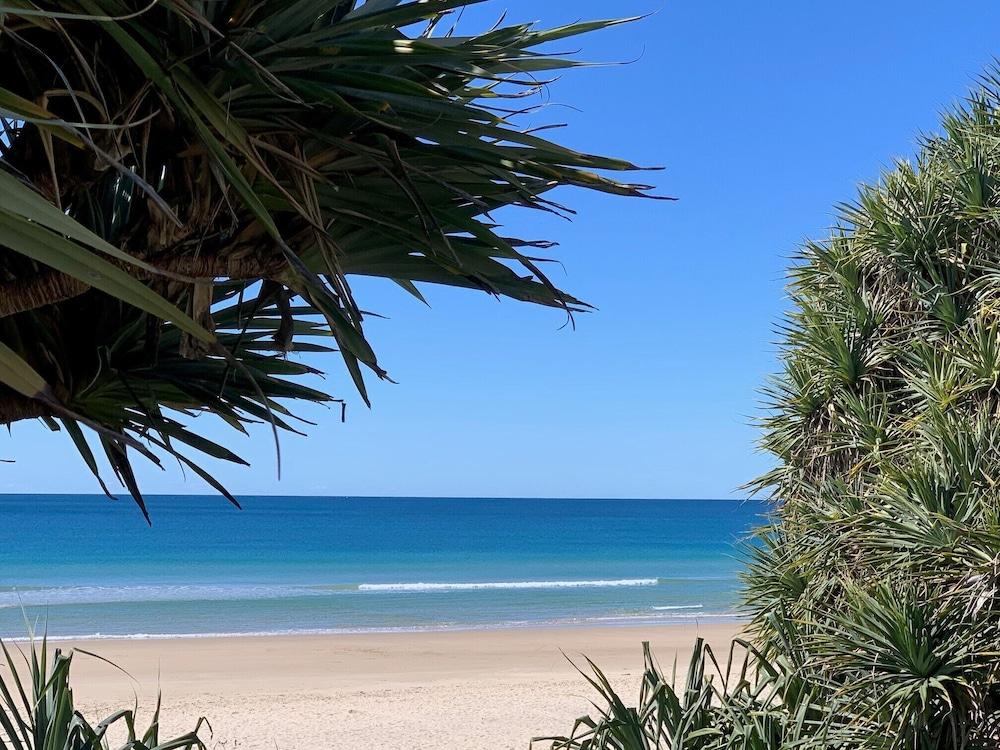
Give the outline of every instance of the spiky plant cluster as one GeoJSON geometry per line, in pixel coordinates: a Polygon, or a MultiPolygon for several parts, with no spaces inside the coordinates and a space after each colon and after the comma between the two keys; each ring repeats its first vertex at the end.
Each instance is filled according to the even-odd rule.
{"type": "Polygon", "coordinates": [[[784,373],[770,385],[763,446],[777,457],[777,467],[757,482],[778,501],[776,525],[761,532],[747,579],[754,631],[766,653],[782,654],[788,641],[774,623],[791,623],[805,648],[804,675],[823,690],[838,734],[849,746],[891,748],[963,748],[1000,746],[1000,325],[1000,81],[991,73],[964,106],[944,117],[941,134],[923,138],[915,163],[898,163],[877,185],[863,186],[855,203],[842,207],[838,225],[826,241],[806,244],[791,277],[792,311],[782,332],[784,373]]]}
{"type": "Polygon", "coordinates": [[[599,714],[579,720],[569,736],[545,739],[555,750],[994,750],[1000,746],[1000,73],[990,73],[966,104],[944,118],[941,134],[923,138],[915,163],[901,162],[876,185],[862,186],[857,202],[841,207],[839,223],[826,241],[807,243],[791,274],[792,310],[782,331],[784,372],[769,385],[763,444],[777,459],[776,467],[752,485],[775,499],[774,523],[756,533],[745,578],[752,639],[735,678],[731,659],[723,669],[699,641],[682,692],[649,660],[638,704],[630,707],[598,670],[589,680],[599,693],[599,714]]]}
{"type": "Polygon", "coordinates": [[[208,721],[200,718],[192,732],[170,739],[160,739],[160,704],[159,699],[148,727],[143,733],[137,726],[136,716],[137,708],[120,710],[93,724],[76,708],[70,681],[70,668],[77,654],[87,657],[102,658],[81,649],[64,652],[60,649],[52,649],[44,636],[37,640],[32,636],[26,650],[0,642],[0,747],[4,750],[207,750],[202,732],[208,721]],[[120,735],[123,741],[113,742],[109,735],[120,735]]]}
{"type": "Polygon", "coordinates": [[[142,505],[129,456],[170,454],[193,467],[198,454],[238,462],[234,453],[189,430],[191,415],[210,413],[239,430],[256,420],[291,429],[287,403],[334,400],[296,381],[314,370],[284,354],[329,349],[309,337],[327,335],[366,401],[365,372],[387,377],[364,333],[364,311],[351,292],[352,277],[384,277],[422,300],[419,284],[456,286],[574,312],[586,306],[548,281],[537,255],[553,243],[507,236],[492,215],[508,205],[565,215],[569,211],[545,195],[558,186],[575,186],[621,195],[644,195],[646,186],[615,181],[601,173],[635,169],[629,162],[572,151],[519,124],[551,72],[579,64],[552,53],[551,43],[619,22],[601,21],[551,29],[503,23],[474,35],[460,34],[455,13],[479,0],[35,0],[9,0],[0,10],[0,425],[40,416],[54,429],[65,428],[95,474],[99,467],[83,431],[93,429],[112,468],[142,505]]]}
{"type": "Polygon", "coordinates": [[[738,639],[731,645],[726,662],[720,663],[710,645],[698,638],[681,687],[679,683],[676,661],[670,675],[658,665],[647,643],[644,647],[645,666],[637,705],[633,707],[628,699],[617,693],[607,676],[588,659],[589,672],[579,670],[597,693],[595,714],[578,718],[568,735],[536,738],[531,744],[556,750],[776,750],[780,748],[817,747],[827,728],[825,707],[817,701],[816,690],[800,678],[797,663],[781,656],[771,661],[749,643],[738,639]]]}

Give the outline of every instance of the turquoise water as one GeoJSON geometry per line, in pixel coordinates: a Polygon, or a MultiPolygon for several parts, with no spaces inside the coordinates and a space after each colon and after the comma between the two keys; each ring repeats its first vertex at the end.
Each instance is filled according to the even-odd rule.
{"type": "Polygon", "coordinates": [[[740,564],[736,547],[765,510],[760,503],[722,500],[625,500],[243,497],[240,512],[215,496],[154,496],[147,498],[154,525],[148,528],[131,502],[92,495],[0,495],[0,637],[23,636],[26,621],[45,621],[51,636],[137,637],[237,633],[329,632],[511,627],[535,625],[710,621],[734,617],[740,564]]]}

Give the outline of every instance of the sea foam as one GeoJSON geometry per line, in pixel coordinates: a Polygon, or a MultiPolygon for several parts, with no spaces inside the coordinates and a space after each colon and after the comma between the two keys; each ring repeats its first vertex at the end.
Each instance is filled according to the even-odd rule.
{"type": "Polygon", "coordinates": [[[427,582],[405,583],[366,583],[358,586],[358,591],[385,592],[421,592],[499,589],[547,589],[570,588],[592,588],[654,586],[660,582],[658,578],[638,578],[634,579],[586,580],[519,581],[501,582],[427,582]]]}
{"type": "Polygon", "coordinates": [[[651,609],[659,611],[673,611],[677,610],[700,609],[704,608],[702,604],[696,604],[692,605],[670,605],[652,606],[651,609]]]}
{"type": "Polygon", "coordinates": [[[146,585],[38,587],[11,588],[0,588],[0,609],[40,606],[102,604],[140,602],[214,601],[251,600],[323,595],[323,591],[311,587],[276,584],[253,585],[227,584],[150,584],[146,585]]]}

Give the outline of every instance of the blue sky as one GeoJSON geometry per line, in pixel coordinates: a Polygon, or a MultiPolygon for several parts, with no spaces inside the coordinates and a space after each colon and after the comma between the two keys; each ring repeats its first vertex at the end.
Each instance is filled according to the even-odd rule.
{"type": "MultiPolygon", "coordinates": [[[[635,62],[569,73],[547,90],[552,106],[530,120],[569,123],[556,137],[577,148],[616,155],[667,169],[642,176],[678,202],[651,202],[569,192],[560,196],[580,212],[574,223],[515,213],[504,216],[513,234],[558,240],[556,282],[600,309],[566,329],[562,314],[471,293],[429,288],[427,309],[391,285],[356,283],[362,306],[388,316],[368,325],[381,360],[399,384],[372,384],[373,409],[361,404],[333,356],[315,363],[328,370],[328,387],[350,400],[346,425],[332,409],[305,413],[319,422],[307,439],[284,436],[282,480],[278,481],[269,433],[260,429],[251,440],[215,429],[253,468],[219,466],[215,472],[233,492],[271,494],[728,498],[769,464],[754,448],[758,388],[775,366],[774,326],[784,309],[783,270],[802,238],[823,235],[838,202],[853,198],[857,182],[874,179],[894,158],[912,155],[918,133],[934,130],[940,112],[958,100],[999,50],[1000,9],[990,2],[705,3],[621,0],[617,3],[491,0],[461,19],[466,31],[491,23],[506,8],[509,20],[535,20],[554,25],[589,17],[656,12],[642,21],[568,43],[586,60],[635,62]]],[[[0,457],[17,459],[0,467],[0,492],[90,492],[96,486],[64,434],[52,434],[39,424],[18,424],[0,439],[0,457]]],[[[200,480],[169,466],[140,471],[146,492],[204,493],[200,480]]]]}

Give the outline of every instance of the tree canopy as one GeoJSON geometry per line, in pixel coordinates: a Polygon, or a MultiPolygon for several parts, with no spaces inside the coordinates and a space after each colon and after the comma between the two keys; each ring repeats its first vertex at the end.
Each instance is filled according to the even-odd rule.
{"type": "Polygon", "coordinates": [[[275,431],[296,428],[290,404],[338,400],[299,381],[315,369],[287,353],[336,351],[366,402],[365,374],[389,377],[364,333],[365,312],[350,290],[354,275],[388,278],[421,300],[421,283],[462,287],[575,313],[588,305],[556,287],[541,269],[549,241],[507,236],[492,214],[507,205],[568,216],[572,211],[546,195],[557,186],[574,186],[624,196],[648,195],[649,186],[612,179],[608,174],[638,169],[627,161],[574,151],[518,124],[520,116],[537,109],[536,95],[554,71],[582,64],[551,51],[552,43],[622,22],[598,21],[548,29],[502,22],[481,33],[463,36],[455,14],[478,0],[258,0],[71,0],[64,2],[9,1],[0,12],[0,379],[0,424],[34,417],[65,431],[104,487],[87,432],[92,430],[112,468],[145,512],[131,462],[136,453],[156,462],[169,453],[229,496],[197,462],[199,454],[240,463],[238,455],[192,430],[189,417],[209,412],[242,432],[250,422],[269,422],[275,431]]]}
{"type": "Polygon", "coordinates": [[[830,236],[804,244],[790,272],[791,311],[779,330],[783,370],[767,388],[762,444],[775,458],[774,468],[751,486],[774,500],[773,517],[748,543],[744,612],[750,619],[746,634],[718,653],[698,638],[684,682],[660,669],[648,649],[637,703],[627,704],[606,676],[591,663],[584,673],[597,695],[594,714],[575,720],[568,735],[540,739],[554,750],[991,750],[1000,747],[1000,162],[1000,71],[990,70],[968,101],[944,117],[940,133],[922,137],[915,160],[901,160],[876,183],[861,186],[857,200],[841,206],[830,236]]]}
{"type": "Polygon", "coordinates": [[[777,523],[761,532],[746,582],[759,647],[788,664],[813,688],[823,722],[822,746],[897,748],[986,748],[1000,743],[1000,309],[1000,81],[991,70],[968,101],[943,118],[941,133],[923,137],[915,161],[899,161],[877,184],[863,186],[856,201],[841,207],[838,225],[825,241],[806,243],[791,274],[792,310],[782,330],[783,372],[769,387],[763,446],[777,458],[776,467],[756,484],[778,502],[777,523]]]}

